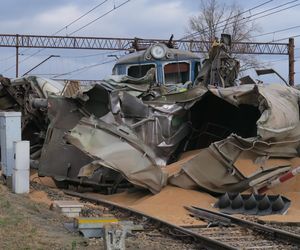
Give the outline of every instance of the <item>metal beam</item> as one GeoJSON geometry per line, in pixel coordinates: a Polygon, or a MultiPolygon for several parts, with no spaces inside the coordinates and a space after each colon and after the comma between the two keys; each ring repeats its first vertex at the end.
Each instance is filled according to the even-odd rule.
{"type": "MultiPolygon", "coordinates": [[[[132,49],[133,46],[137,41],[140,47],[146,47],[157,42],[168,42],[168,40],[154,39],[119,38],[91,37],[81,37],[59,36],[22,35],[4,34],[0,34],[0,47],[13,47],[34,48],[79,49],[102,50],[127,50],[132,49]]],[[[266,43],[244,42],[237,42],[232,45],[232,53],[248,54],[289,55],[289,43],[266,43]]],[[[194,52],[205,52],[211,43],[207,41],[176,40],[173,40],[176,48],[187,50],[194,52]]]]}

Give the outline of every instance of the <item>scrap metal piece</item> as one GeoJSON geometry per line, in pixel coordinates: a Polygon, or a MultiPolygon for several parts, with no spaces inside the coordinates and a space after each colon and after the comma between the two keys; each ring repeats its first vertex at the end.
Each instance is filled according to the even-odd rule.
{"type": "Polygon", "coordinates": [[[204,60],[202,68],[200,70],[195,82],[202,85],[206,86],[211,85],[225,88],[226,87],[236,86],[236,79],[239,73],[240,65],[239,61],[232,57],[229,51],[229,46],[230,48],[231,41],[229,37],[223,34],[222,38],[220,43],[216,41],[213,44],[209,52],[209,58],[204,60]]]}
{"type": "Polygon", "coordinates": [[[262,75],[271,74],[276,74],[287,86],[291,86],[288,83],[278,72],[271,68],[272,69],[255,69],[256,72],[258,76],[262,75]]]}
{"type": "Polygon", "coordinates": [[[280,214],[284,214],[290,206],[290,200],[280,195],[267,195],[245,194],[237,194],[231,195],[226,193],[222,195],[214,205],[214,207],[219,208],[221,212],[229,214],[242,214],[259,215],[280,214]],[[226,201],[227,206],[224,206],[224,201],[226,201]]]}
{"type": "Polygon", "coordinates": [[[155,158],[152,150],[145,145],[132,133],[124,127],[118,127],[111,125],[99,120],[89,119],[83,118],[75,128],[71,130],[71,133],[66,137],[69,142],[81,150],[99,159],[92,162],[93,165],[104,166],[119,172],[132,183],[149,189],[154,193],[159,192],[162,187],[166,184],[167,178],[167,174],[163,173],[161,169],[155,165],[155,158]]]}
{"type": "Polygon", "coordinates": [[[208,212],[206,211],[201,211],[193,207],[185,207],[185,209],[189,211],[195,216],[205,221],[209,222],[209,225],[228,226],[232,225],[231,224],[231,220],[208,212]]]}
{"type": "Polygon", "coordinates": [[[89,238],[96,238],[103,237],[104,235],[104,231],[105,225],[110,224],[116,224],[120,221],[119,220],[113,217],[80,217],[74,219],[74,226],[84,237],[89,238]]]}

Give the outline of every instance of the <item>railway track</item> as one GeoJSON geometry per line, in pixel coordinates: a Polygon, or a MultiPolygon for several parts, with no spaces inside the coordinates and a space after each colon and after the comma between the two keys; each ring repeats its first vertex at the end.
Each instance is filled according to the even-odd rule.
{"type": "Polygon", "coordinates": [[[216,226],[203,229],[203,228],[192,229],[193,231],[210,238],[224,243],[237,249],[300,249],[300,235],[294,234],[290,232],[264,225],[251,221],[239,218],[229,215],[195,207],[189,207],[188,210],[196,217],[203,219],[205,218],[209,221],[216,225],[216,226]]]}
{"type": "Polygon", "coordinates": [[[234,217],[226,214],[214,212],[196,207],[187,208],[194,216],[203,219],[204,217],[215,224],[210,227],[192,227],[188,228],[175,225],[163,220],[148,215],[141,212],[104,199],[96,198],[89,194],[84,194],[66,190],[66,194],[78,197],[88,201],[103,205],[117,208],[124,211],[129,212],[137,216],[145,217],[156,224],[158,223],[162,226],[167,227],[172,236],[179,237],[185,239],[189,237],[199,244],[204,249],[285,249],[300,249],[300,235],[295,234],[290,232],[278,229],[251,221],[234,217]]]}

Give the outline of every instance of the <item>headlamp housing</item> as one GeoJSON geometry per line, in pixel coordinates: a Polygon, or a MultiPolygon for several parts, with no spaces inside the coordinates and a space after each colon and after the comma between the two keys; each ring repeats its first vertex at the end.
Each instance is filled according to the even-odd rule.
{"type": "Polygon", "coordinates": [[[166,51],[165,47],[162,47],[164,46],[157,44],[159,45],[155,45],[151,48],[150,52],[152,56],[156,59],[160,59],[164,57],[165,57],[167,51],[166,51]]]}

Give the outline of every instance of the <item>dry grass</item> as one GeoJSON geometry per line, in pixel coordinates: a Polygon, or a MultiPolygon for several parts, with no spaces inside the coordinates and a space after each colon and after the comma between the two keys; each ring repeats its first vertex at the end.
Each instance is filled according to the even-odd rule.
{"type": "MultiPolygon", "coordinates": [[[[67,219],[52,211],[44,204],[41,204],[33,202],[26,196],[18,195],[10,193],[5,186],[0,185],[0,249],[80,249],[85,248],[85,240],[81,237],[72,234],[66,231],[63,226],[63,222],[67,220],[67,219]]],[[[87,249],[91,249],[88,246],[87,249]]]]}

